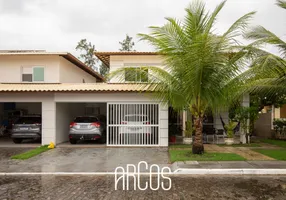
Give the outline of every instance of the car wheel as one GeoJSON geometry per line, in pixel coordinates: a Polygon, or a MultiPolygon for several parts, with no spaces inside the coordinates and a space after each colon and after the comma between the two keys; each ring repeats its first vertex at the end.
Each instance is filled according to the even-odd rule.
{"type": "Polygon", "coordinates": [[[71,139],[69,140],[71,144],[76,144],[77,142],[77,140],[73,139],[71,139]]]}
{"type": "Polygon", "coordinates": [[[22,139],[16,138],[14,138],[13,141],[14,143],[18,144],[22,142],[22,139]]]}

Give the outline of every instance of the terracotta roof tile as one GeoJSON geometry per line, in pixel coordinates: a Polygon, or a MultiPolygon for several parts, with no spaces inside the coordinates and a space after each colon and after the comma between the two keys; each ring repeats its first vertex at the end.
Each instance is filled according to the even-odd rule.
{"type": "Polygon", "coordinates": [[[158,55],[158,53],[156,52],[144,52],[128,51],[120,51],[118,52],[96,52],[94,53],[98,58],[99,59],[107,66],[109,67],[110,65],[110,56],[115,55],[158,55]]]}
{"type": "Polygon", "coordinates": [[[3,83],[1,84],[0,85],[0,92],[151,92],[154,90],[149,89],[146,85],[142,84],[141,85],[131,84],[119,84],[99,83],[58,83],[60,84],[54,83],[39,84],[31,83],[26,83],[20,84],[22,83],[10,83],[12,84],[7,83],[3,83]]]}

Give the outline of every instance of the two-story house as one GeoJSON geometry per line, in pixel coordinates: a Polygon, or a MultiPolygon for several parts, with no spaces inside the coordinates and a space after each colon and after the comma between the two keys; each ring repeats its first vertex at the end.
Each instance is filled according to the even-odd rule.
{"type": "MultiPolygon", "coordinates": [[[[112,80],[108,83],[104,82],[104,78],[69,53],[54,53],[42,51],[1,51],[0,56],[0,118],[2,121],[7,117],[7,113],[11,110],[26,110],[28,114],[39,113],[42,115],[42,144],[47,144],[51,142],[58,144],[68,141],[69,125],[72,120],[77,116],[86,115],[102,115],[106,117],[107,135],[107,146],[168,146],[168,107],[155,100],[151,97],[150,92],[145,89],[140,89],[129,83],[119,83],[115,80],[112,80]]],[[[126,66],[140,67],[142,65],[160,65],[161,61],[157,53],[147,52],[97,52],[96,56],[106,64],[112,71],[119,67],[126,66]]],[[[135,77],[135,80],[126,80],[127,82],[140,81],[141,77],[135,77]]]]}
{"type": "MultiPolygon", "coordinates": [[[[154,52],[95,52],[95,54],[106,66],[110,67],[110,72],[120,69],[125,68],[140,68],[146,66],[153,66],[157,67],[164,68],[163,61],[162,57],[158,53],[154,52]]],[[[223,122],[228,124],[228,112],[220,112],[222,113],[206,116],[203,123],[204,141],[207,142],[218,142],[214,135],[216,134],[218,130],[223,130],[223,122]]],[[[184,136],[184,132],[186,124],[184,123],[188,120],[191,120],[192,116],[188,111],[174,112],[170,106],[169,108],[168,121],[168,126],[170,134],[175,133],[179,135],[184,136]]],[[[150,77],[150,72],[146,71],[146,73],[136,73],[131,76],[126,73],[131,72],[126,70],[125,77],[117,77],[113,78],[108,82],[113,83],[129,83],[131,84],[135,82],[140,83],[148,82],[148,78],[150,77]]],[[[241,106],[249,106],[249,95],[244,95],[241,102],[241,106]]],[[[245,137],[240,137],[240,141],[243,142],[245,141],[245,137]]]]}

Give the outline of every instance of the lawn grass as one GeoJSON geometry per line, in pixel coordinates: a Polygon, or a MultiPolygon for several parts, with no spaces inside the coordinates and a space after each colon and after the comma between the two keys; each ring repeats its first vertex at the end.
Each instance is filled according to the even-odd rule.
{"type": "Polygon", "coordinates": [[[267,139],[262,139],[261,142],[270,144],[285,148],[286,148],[286,141],[281,140],[267,139]]]}
{"type": "Polygon", "coordinates": [[[231,145],[221,144],[217,144],[218,146],[225,147],[229,147],[227,146],[232,147],[261,147],[261,144],[255,143],[251,143],[249,144],[235,144],[231,145]]]}
{"type": "Polygon", "coordinates": [[[24,160],[28,159],[37,155],[48,150],[49,150],[48,145],[43,145],[45,146],[41,146],[36,148],[23,153],[12,156],[11,155],[11,159],[15,159],[24,160]]]}
{"type": "Polygon", "coordinates": [[[202,155],[198,155],[192,154],[193,153],[189,150],[179,150],[169,149],[170,159],[172,163],[176,161],[245,161],[246,159],[236,154],[232,153],[207,153],[207,152],[202,155]]]}
{"type": "Polygon", "coordinates": [[[256,149],[253,151],[255,151],[262,154],[275,159],[278,160],[286,160],[286,149],[256,149]]]}

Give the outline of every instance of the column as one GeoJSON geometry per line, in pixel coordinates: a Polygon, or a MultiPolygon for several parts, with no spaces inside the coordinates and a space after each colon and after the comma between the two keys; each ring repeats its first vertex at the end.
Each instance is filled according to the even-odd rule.
{"type": "Polygon", "coordinates": [[[187,117],[187,112],[188,111],[184,110],[182,112],[182,124],[183,122],[182,126],[183,132],[182,134],[184,138],[185,136],[186,125],[187,117]]]}
{"type": "Polygon", "coordinates": [[[53,95],[52,97],[48,97],[42,101],[42,145],[45,145],[51,143],[49,142],[54,142],[52,143],[56,144],[56,104],[54,100],[54,99],[53,95]]]}
{"type": "Polygon", "coordinates": [[[160,110],[160,116],[159,114],[160,120],[160,125],[159,129],[160,133],[159,144],[160,146],[167,147],[169,143],[168,124],[168,115],[169,117],[168,109],[168,105],[161,104],[159,108],[160,110]]]}

